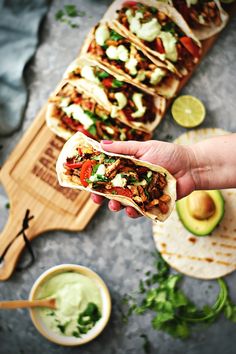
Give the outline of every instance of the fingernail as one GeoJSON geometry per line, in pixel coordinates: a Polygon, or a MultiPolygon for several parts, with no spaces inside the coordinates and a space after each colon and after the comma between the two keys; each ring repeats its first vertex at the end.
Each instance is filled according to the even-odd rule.
{"type": "Polygon", "coordinates": [[[101,142],[104,144],[111,144],[114,142],[110,140],[102,140],[101,142]]]}

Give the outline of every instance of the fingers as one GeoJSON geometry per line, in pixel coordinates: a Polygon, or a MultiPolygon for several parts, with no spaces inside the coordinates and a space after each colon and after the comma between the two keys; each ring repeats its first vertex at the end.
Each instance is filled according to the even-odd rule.
{"type": "MultiPolygon", "coordinates": [[[[115,200],[110,200],[108,204],[109,209],[113,212],[118,212],[124,208],[124,206],[119,202],[115,200]]],[[[126,214],[131,218],[139,218],[137,217],[143,216],[137,212],[133,207],[126,207],[126,214]]],[[[99,195],[93,194],[91,194],[91,198],[95,203],[100,205],[103,203],[105,198],[99,195]]]]}
{"type": "Polygon", "coordinates": [[[142,216],[141,214],[132,207],[128,207],[130,206],[126,207],[126,214],[131,218],[138,218],[142,216]]]}
{"type": "Polygon", "coordinates": [[[122,208],[123,210],[123,207],[120,202],[119,202],[115,200],[110,200],[108,204],[109,209],[114,212],[117,212],[121,210],[122,208]]]}
{"type": "Polygon", "coordinates": [[[117,153],[127,155],[131,155],[136,157],[139,158],[142,154],[143,143],[141,142],[134,141],[120,142],[115,142],[107,140],[102,140],[101,143],[102,148],[107,151],[114,153],[117,153]]]}
{"type": "Polygon", "coordinates": [[[93,194],[92,192],[91,196],[91,200],[92,199],[94,203],[101,205],[103,202],[105,198],[99,195],[93,194]]]}

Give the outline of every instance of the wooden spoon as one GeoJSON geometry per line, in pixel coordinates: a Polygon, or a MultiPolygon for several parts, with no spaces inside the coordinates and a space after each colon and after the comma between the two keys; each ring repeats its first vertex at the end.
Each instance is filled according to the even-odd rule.
{"type": "Polygon", "coordinates": [[[10,309],[25,308],[44,307],[50,308],[52,309],[56,309],[56,299],[52,298],[51,299],[33,300],[22,300],[4,301],[0,301],[0,309],[10,309]]]}

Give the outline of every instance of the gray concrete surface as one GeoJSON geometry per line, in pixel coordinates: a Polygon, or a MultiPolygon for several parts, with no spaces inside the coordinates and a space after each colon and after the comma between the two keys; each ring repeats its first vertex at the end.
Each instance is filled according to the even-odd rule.
{"type": "MultiPolygon", "coordinates": [[[[63,263],[76,263],[91,267],[102,276],[110,288],[113,304],[112,316],[109,324],[102,334],[90,344],[79,348],[63,348],[50,343],[40,336],[33,326],[26,310],[18,310],[14,312],[0,311],[0,354],[38,354],[45,353],[71,354],[75,353],[88,354],[143,354],[141,335],[147,333],[152,343],[151,354],[181,354],[185,353],[198,354],[234,354],[236,341],[235,334],[236,325],[222,319],[208,328],[198,329],[190,339],[184,342],[172,338],[165,334],[152,331],[150,323],[150,315],[132,318],[127,326],[121,322],[121,301],[124,294],[136,289],[144,271],[153,269],[153,259],[150,252],[155,248],[152,236],[151,224],[147,219],[129,220],[123,213],[111,214],[104,205],[98,212],[84,232],[79,233],[51,232],[41,236],[32,243],[37,256],[35,264],[25,271],[15,272],[8,282],[0,283],[0,299],[26,298],[34,281],[43,271],[52,266],[63,263]]],[[[29,91],[29,100],[24,123],[21,130],[10,138],[0,139],[4,147],[0,154],[0,164],[1,166],[32,121],[42,105],[59,80],[65,68],[76,55],[87,31],[104,13],[109,1],[77,0],[78,8],[86,11],[86,16],[80,18],[80,29],[72,29],[55,21],[54,14],[66,1],[54,1],[43,24],[40,39],[40,45],[34,59],[26,71],[29,91]]],[[[236,97],[235,93],[236,75],[236,38],[235,34],[236,18],[233,18],[186,87],[183,92],[197,96],[204,102],[208,114],[202,127],[219,127],[232,131],[236,131],[236,97]]],[[[186,292],[201,303],[206,301],[213,302],[216,295],[216,287],[209,289],[209,283],[186,278],[185,282],[186,292]]],[[[186,130],[176,125],[168,114],[156,131],[155,138],[165,140],[169,134],[174,138],[186,130]]],[[[4,207],[8,200],[4,190],[0,188],[0,229],[4,226],[9,211],[4,207]]],[[[235,273],[226,278],[232,295],[236,302],[235,273]]],[[[23,258],[28,257],[24,253],[23,258]]]]}

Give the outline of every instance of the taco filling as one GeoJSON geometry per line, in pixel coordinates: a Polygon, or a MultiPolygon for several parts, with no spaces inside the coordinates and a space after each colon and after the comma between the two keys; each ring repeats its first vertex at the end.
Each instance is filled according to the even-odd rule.
{"type": "Polygon", "coordinates": [[[117,11],[117,16],[116,20],[131,32],[138,37],[141,42],[147,47],[172,62],[177,66],[183,67],[188,70],[192,69],[194,63],[198,61],[200,54],[200,49],[198,45],[180,29],[174,21],[163,12],[154,7],[149,6],[133,1],[126,1],[121,9],[117,11]]]}
{"type": "Polygon", "coordinates": [[[56,107],[54,111],[54,116],[56,116],[60,122],[60,127],[66,130],[70,130],[72,134],[79,131],[96,140],[106,139],[121,140],[145,140],[150,139],[150,134],[131,128],[115,119],[112,119],[107,110],[100,105],[92,98],[83,93],[78,92],[74,86],[70,84],[66,84],[59,92],[56,96],[50,99],[51,102],[55,103],[56,107]]]}
{"type": "Polygon", "coordinates": [[[88,49],[89,53],[99,58],[105,64],[124,72],[137,82],[153,88],[157,87],[161,84],[165,84],[174,74],[170,72],[164,67],[159,67],[155,64],[138,49],[135,45],[112,29],[108,28],[105,24],[101,24],[96,28],[94,37],[88,49]]]}
{"type": "Polygon", "coordinates": [[[181,14],[184,18],[191,28],[196,29],[203,26],[206,27],[212,26],[212,25],[217,27],[221,26],[222,22],[220,10],[215,1],[209,0],[172,0],[175,7],[181,14]]]}
{"type": "Polygon", "coordinates": [[[86,65],[82,67],[82,68],[78,66],[69,74],[69,78],[84,78],[97,84],[101,86],[104,90],[109,100],[112,104],[111,117],[114,118],[118,116],[121,110],[129,122],[138,122],[147,123],[152,122],[156,119],[157,109],[154,103],[154,97],[123,81],[118,80],[113,76],[97,66],[92,66],[86,65]]]}
{"type": "Polygon", "coordinates": [[[169,209],[169,204],[172,198],[163,191],[167,185],[166,174],[150,170],[149,168],[137,164],[135,161],[117,156],[110,156],[96,150],[90,145],[85,147],[79,147],[75,152],[73,156],[68,157],[64,165],[65,170],[64,174],[71,178],[73,182],[84,187],[89,187],[89,188],[106,195],[112,195],[123,196],[132,200],[140,207],[143,212],[152,211],[157,207],[162,214],[168,213],[169,209]]]}

